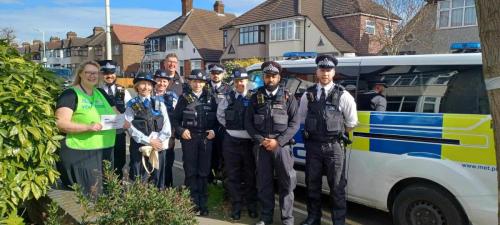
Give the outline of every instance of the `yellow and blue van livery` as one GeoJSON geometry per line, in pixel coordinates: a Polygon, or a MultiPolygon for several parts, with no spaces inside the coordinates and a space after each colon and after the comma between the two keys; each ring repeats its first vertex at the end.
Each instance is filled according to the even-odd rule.
{"type": "MultiPolygon", "coordinates": [[[[481,54],[459,54],[339,58],[334,82],[344,86],[354,97],[368,90],[370,81],[384,81],[388,86],[384,92],[387,102],[387,112],[358,111],[359,124],[349,135],[353,143],[346,148],[346,167],[348,200],[379,209],[391,212],[394,224],[415,224],[415,221],[434,221],[433,224],[476,225],[498,224],[498,207],[497,172],[492,124],[488,100],[483,79],[481,54]]],[[[315,84],[315,74],[316,66],[313,59],[300,59],[279,61],[285,71],[282,75],[287,89],[299,99],[308,87],[315,84]]],[[[305,185],[305,175],[303,170],[307,153],[302,135],[303,123],[294,138],[296,142],[293,148],[298,184],[305,185]]],[[[257,87],[262,76],[259,63],[246,68],[257,87]]],[[[323,191],[328,192],[327,179],[323,179],[323,191]]]]}

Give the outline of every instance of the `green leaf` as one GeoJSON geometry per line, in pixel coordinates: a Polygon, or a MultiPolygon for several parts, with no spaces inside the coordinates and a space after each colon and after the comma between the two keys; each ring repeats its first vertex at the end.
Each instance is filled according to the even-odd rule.
{"type": "Polygon", "coordinates": [[[39,199],[41,195],[41,191],[40,189],[35,183],[31,183],[31,190],[35,198],[35,199],[39,199]]]}
{"type": "Polygon", "coordinates": [[[11,137],[18,134],[18,130],[16,126],[13,126],[10,131],[9,136],[10,137],[11,137]]]}
{"type": "Polygon", "coordinates": [[[23,218],[17,215],[17,209],[10,214],[9,215],[7,219],[1,221],[1,224],[10,225],[24,225],[24,221],[23,218]]]}
{"type": "Polygon", "coordinates": [[[41,135],[39,129],[35,127],[27,127],[29,128],[25,128],[34,136],[35,140],[39,140],[41,139],[41,135]]]}

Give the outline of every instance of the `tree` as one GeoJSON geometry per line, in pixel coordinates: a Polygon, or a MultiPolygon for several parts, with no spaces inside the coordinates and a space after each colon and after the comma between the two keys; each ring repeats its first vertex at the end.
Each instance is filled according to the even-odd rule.
{"type": "Polygon", "coordinates": [[[0,30],[0,39],[8,40],[7,41],[8,44],[13,43],[16,37],[15,32],[12,28],[5,27],[0,30]]]}
{"type": "Polygon", "coordinates": [[[376,0],[376,2],[385,8],[384,14],[388,21],[387,28],[379,29],[374,38],[380,45],[384,46],[383,52],[389,55],[398,55],[402,46],[404,46],[410,37],[406,35],[419,31],[416,30],[421,29],[417,24],[427,17],[428,11],[421,10],[425,4],[426,0],[376,0]],[[404,34],[399,36],[395,34],[404,34]]]}
{"type": "MultiPolygon", "coordinates": [[[[483,72],[489,98],[492,118],[493,120],[495,142],[497,169],[499,169],[500,155],[500,74],[500,5],[500,1],[482,0],[476,0],[476,9],[478,17],[479,34],[481,42],[483,65],[483,72]]],[[[497,179],[500,181],[500,172],[497,171],[497,179]]],[[[498,181],[498,189],[500,194],[500,183],[498,181]]],[[[498,204],[500,209],[500,196],[499,194],[498,204]]],[[[497,211],[500,219],[500,210],[497,211]]]]}

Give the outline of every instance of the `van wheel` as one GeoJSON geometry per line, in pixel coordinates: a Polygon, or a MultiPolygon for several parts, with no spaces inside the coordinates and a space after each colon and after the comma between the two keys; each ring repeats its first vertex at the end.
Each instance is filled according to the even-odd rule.
{"type": "Polygon", "coordinates": [[[468,224],[465,216],[460,206],[456,202],[451,195],[432,185],[412,185],[402,190],[396,197],[392,209],[392,215],[394,224],[399,225],[464,225],[468,224]]]}

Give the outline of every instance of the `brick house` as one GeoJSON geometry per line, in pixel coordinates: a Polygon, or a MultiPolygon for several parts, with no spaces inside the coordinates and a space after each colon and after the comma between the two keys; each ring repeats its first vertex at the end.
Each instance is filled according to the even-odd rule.
{"type": "Polygon", "coordinates": [[[179,65],[178,72],[182,75],[189,73],[193,69],[204,69],[209,63],[219,62],[221,57],[223,48],[222,41],[222,31],[218,29],[231,20],[235,18],[235,15],[224,12],[224,5],[221,0],[215,1],[213,11],[193,8],[193,0],[182,0],[182,15],[175,19],[147,37],[146,44],[146,50],[143,67],[145,71],[153,71],[163,67],[163,61],[168,53],[175,53],[179,58],[179,65]]]}
{"type": "Polygon", "coordinates": [[[458,0],[453,1],[447,0],[426,0],[426,3],[413,19],[409,22],[406,29],[396,35],[395,39],[401,40],[401,45],[399,50],[401,54],[430,54],[449,53],[451,44],[459,42],[480,42],[475,5],[475,2],[471,0],[458,0]]]}
{"type": "Polygon", "coordinates": [[[375,13],[386,9],[370,0],[268,0],[259,5],[221,27],[223,32],[224,53],[221,60],[226,60],[255,57],[265,59],[281,59],[284,52],[307,52],[328,53],[337,56],[352,55],[356,54],[361,55],[376,54],[381,47],[373,43],[372,39],[364,37],[366,30],[365,25],[367,18],[372,18],[376,26],[381,27],[385,21],[396,21],[375,13]],[[349,10],[339,11],[337,6],[349,7],[349,10]]]}

